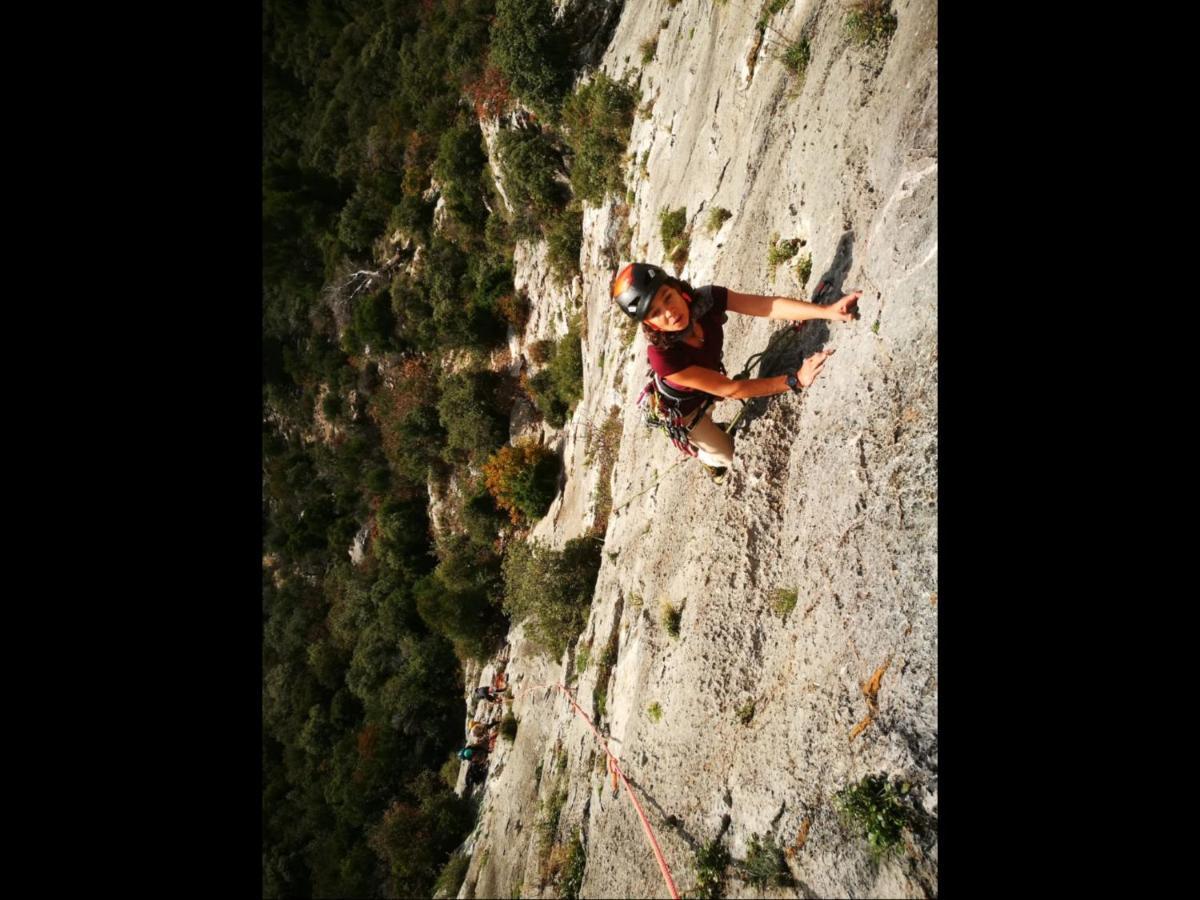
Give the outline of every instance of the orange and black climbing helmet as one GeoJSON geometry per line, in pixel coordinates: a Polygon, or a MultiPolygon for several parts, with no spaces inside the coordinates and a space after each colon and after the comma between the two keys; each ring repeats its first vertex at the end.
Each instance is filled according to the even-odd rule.
{"type": "Polygon", "coordinates": [[[657,291],[668,279],[667,274],[659,267],[643,263],[631,263],[623,268],[616,277],[612,285],[611,294],[614,300],[627,315],[639,322],[643,320],[657,291]]]}

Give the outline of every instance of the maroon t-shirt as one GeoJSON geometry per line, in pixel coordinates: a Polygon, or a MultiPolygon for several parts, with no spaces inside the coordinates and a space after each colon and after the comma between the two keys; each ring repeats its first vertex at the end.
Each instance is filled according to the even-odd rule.
{"type": "Polygon", "coordinates": [[[697,320],[704,332],[704,343],[698,348],[681,342],[665,349],[648,346],[648,358],[651,368],[663,378],[669,386],[678,391],[695,394],[681,403],[681,410],[684,414],[693,412],[710,394],[676,384],[666,377],[694,365],[720,372],[723,346],[723,325],[726,320],[727,290],[724,286],[711,285],[697,289],[696,293],[711,292],[713,302],[708,312],[697,320]]]}

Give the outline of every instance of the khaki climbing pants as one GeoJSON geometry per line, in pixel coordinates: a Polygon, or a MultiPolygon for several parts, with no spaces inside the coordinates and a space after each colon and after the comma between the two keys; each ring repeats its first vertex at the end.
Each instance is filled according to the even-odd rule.
{"type": "Polygon", "coordinates": [[[715,467],[729,467],[733,462],[733,445],[732,438],[711,420],[711,406],[695,424],[687,426],[687,421],[695,419],[695,412],[685,421],[685,426],[689,428],[689,438],[698,450],[698,457],[702,462],[715,467]]]}

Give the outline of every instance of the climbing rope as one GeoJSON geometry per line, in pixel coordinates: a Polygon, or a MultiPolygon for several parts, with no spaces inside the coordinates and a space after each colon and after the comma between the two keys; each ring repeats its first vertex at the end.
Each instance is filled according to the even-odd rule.
{"type": "Polygon", "coordinates": [[[589,717],[578,704],[569,690],[561,684],[551,683],[534,686],[521,693],[520,697],[543,688],[554,688],[562,692],[574,710],[586,723],[596,737],[608,758],[609,771],[623,783],[637,813],[646,836],[667,886],[670,896],[675,900],[679,900],[680,896],[671,874],[669,866],[654,834],[653,830],[638,798],[615,757],[609,749],[606,741],[589,717]]]}
{"type": "Polygon", "coordinates": [[[690,459],[691,457],[684,456],[679,458],[660,473],[656,473],[654,479],[647,487],[630,497],[617,506],[614,506],[612,511],[614,515],[621,510],[635,499],[641,496],[657,486],[663,475],[670,471],[681,463],[690,459]]]}

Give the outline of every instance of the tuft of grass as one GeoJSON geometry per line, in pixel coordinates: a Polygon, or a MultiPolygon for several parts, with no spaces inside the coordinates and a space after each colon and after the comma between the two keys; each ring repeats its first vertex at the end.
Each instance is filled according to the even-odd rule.
{"type": "Polygon", "coordinates": [[[640,162],[640,173],[643,178],[649,178],[648,165],[648,158],[650,154],[650,148],[647,148],[643,153],[640,162]]]}
{"type": "Polygon", "coordinates": [[[780,241],[779,236],[776,232],[772,238],[771,243],[768,249],[767,260],[771,277],[774,277],[775,271],[778,265],[792,258],[798,253],[800,245],[800,239],[796,238],[780,241]]]}
{"type": "Polygon", "coordinates": [[[756,832],[750,839],[746,859],[739,867],[751,884],[761,889],[769,885],[778,886],[786,886],[792,884],[793,878],[786,864],[785,850],[765,834],[761,839],[756,832]]]}
{"type": "Polygon", "coordinates": [[[641,54],[641,60],[643,65],[649,64],[655,57],[658,39],[658,34],[644,41],[638,46],[641,54]]]}
{"type": "Polygon", "coordinates": [[[727,850],[716,841],[707,841],[696,854],[694,866],[696,878],[696,884],[694,895],[705,900],[716,900],[722,896],[726,870],[730,862],[730,856],[727,850]]]}
{"type": "Polygon", "coordinates": [[[622,324],[621,325],[621,333],[624,347],[630,347],[635,340],[639,330],[637,322],[625,315],[621,315],[622,324]]]}
{"type": "MultiPolygon", "coordinates": [[[[613,405],[602,425],[596,431],[596,450],[595,455],[599,464],[598,480],[592,497],[595,501],[595,515],[592,530],[596,535],[603,536],[606,531],[613,503],[611,488],[611,480],[617,453],[623,432],[620,406],[613,405]]],[[[614,553],[609,558],[616,558],[614,553]]]]}
{"type": "MultiPolygon", "coordinates": [[[[629,220],[629,206],[633,204],[635,197],[632,189],[627,192],[628,205],[618,209],[620,220],[615,246],[618,256],[628,257],[632,251],[632,238],[633,230],[629,220]]],[[[621,316],[628,321],[633,321],[627,317],[621,316]]]]}
{"type": "Polygon", "coordinates": [[[901,833],[905,826],[914,824],[916,817],[908,797],[911,785],[897,778],[891,780],[883,773],[863,777],[859,782],[851,784],[835,795],[835,804],[844,822],[858,835],[867,839],[871,854],[877,858],[896,848],[901,842],[901,833]]]}
{"type": "Polygon", "coordinates": [[[732,212],[727,209],[718,206],[713,208],[710,212],[707,222],[707,229],[710,234],[716,233],[728,219],[732,217],[732,212]]]}
{"type": "Polygon", "coordinates": [[[647,713],[651,720],[656,723],[662,720],[662,710],[660,705],[656,700],[648,706],[647,713]]]}
{"type": "Polygon", "coordinates": [[[613,637],[606,646],[600,660],[601,669],[610,671],[617,660],[618,646],[618,637],[613,637]]]}
{"type": "Polygon", "coordinates": [[[785,620],[795,607],[798,599],[798,594],[795,590],[777,589],[771,593],[770,601],[773,610],[785,620]]]}
{"type": "Polygon", "coordinates": [[[756,25],[759,30],[765,29],[772,17],[786,6],[789,0],[767,0],[763,7],[756,25]]]}
{"type": "Polygon", "coordinates": [[[659,215],[661,237],[664,249],[669,251],[674,244],[685,237],[687,218],[686,206],[671,211],[668,207],[663,207],[659,215]]]}
{"type": "Polygon", "coordinates": [[[509,709],[501,721],[499,731],[502,738],[511,742],[515,739],[518,729],[519,721],[509,709]]]}
{"type": "Polygon", "coordinates": [[[875,334],[879,334],[880,320],[876,319],[872,326],[872,332],[875,334]]]}
{"type": "Polygon", "coordinates": [[[784,50],[782,61],[786,69],[798,78],[803,78],[811,58],[811,49],[808,39],[803,37],[789,44],[784,50]]]}
{"type": "Polygon", "coordinates": [[[568,847],[566,859],[563,867],[560,885],[560,896],[565,900],[578,900],[586,863],[586,851],[582,843],[581,830],[577,828],[568,847]]]}
{"type": "Polygon", "coordinates": [[[551,339],[542,339],[529,344],[526,349],[530,361],[536,365],[542,365],[546,363],[554,356],[557,342],[551,339]]]}
{"type": "Polygon", "coordinates": [[[593,708],[597,718],[606,714],[607,692],[609,680],[618,655],[619,632],[614,632],[599,658],[598,665],[597,678],[593,694],[593,708]]]}
{"type": "Polygon", "coordinates": [[[676,247],[669,257],[675,272],[676,276],[681,274],[689,256],[689,243],[685,240],[676,247]]]}
{"type": "Polygon", "coordinates": [[[660,231],[665,255],[671,260],[677,275],[681,272],[687,260],[690,246],[690,237],[687,227],[687,211],[685,206],[674,210],[664,207],[660,212],[660,231]]]}
{"type": "Polygon", "coordinates": [[[590,659],[591,644],[585,644],[577,650],[576,661],[576,670],[577,674],[582,675],[587,669],[590,659]]]}
{"type": "Polygon", "coordinates": [[[844,23],[845,30],[852,41],[859,46],[885,44],[890,41],[897,27],[897,19],[890,9],[890,0],[868,0],[861,8],[848,13],[844,23]]]}
{"type": "Polygon", "coordinates": [[[660,621],[667,634],[674,638],[678,638],[680,631],[682,609],[672,604],[668,601],[663,599],[661,607],[660,621]]]}
{"type": "Polygon", "coordinates": [[[755,700],[750,700],[738,709],[736,714],[738,719],[744,726],[749,725],[752,720],[755,713],[755,700]]]}
{"type": "Polygon", "coordinates": [[[796,273],[802,285],[806,286],[811,275],[812,267],[812,260],[811,253],[808,253],[798,259],[795,267],[796,273]]]}
{"type": "Polygon", "coordinates": [[[669,18],[664,18],[660,20],[660,30],[666,29],[669,25],[669,18]]]}
{"type": "Polygon", "coordinates": [[[556,836],[560,817],[567,798],[567,786],[560,770],[552,791],[542,802],[542,814],[537,824],[537,832],[543,843],[553,843],[556,836]]]}
{"type": "Polygon", "coordinates": [[[540,884],[543,888],[547,883],[557,878],[567,862],[568,850],[556,839],[560,817],[567,798],[567,787],[566,780],[561,770],[551,792],[542,803],[541,815],[536,825],[537,843],[539,854],[539,874],[540,884]]]}
{"type": "Polygon", "coordinates": [[[670,259],[676,276],[680,276],[689,256],[689,243],[685,241],[677,246],[674,251],[670,254],[670,259]]]}

